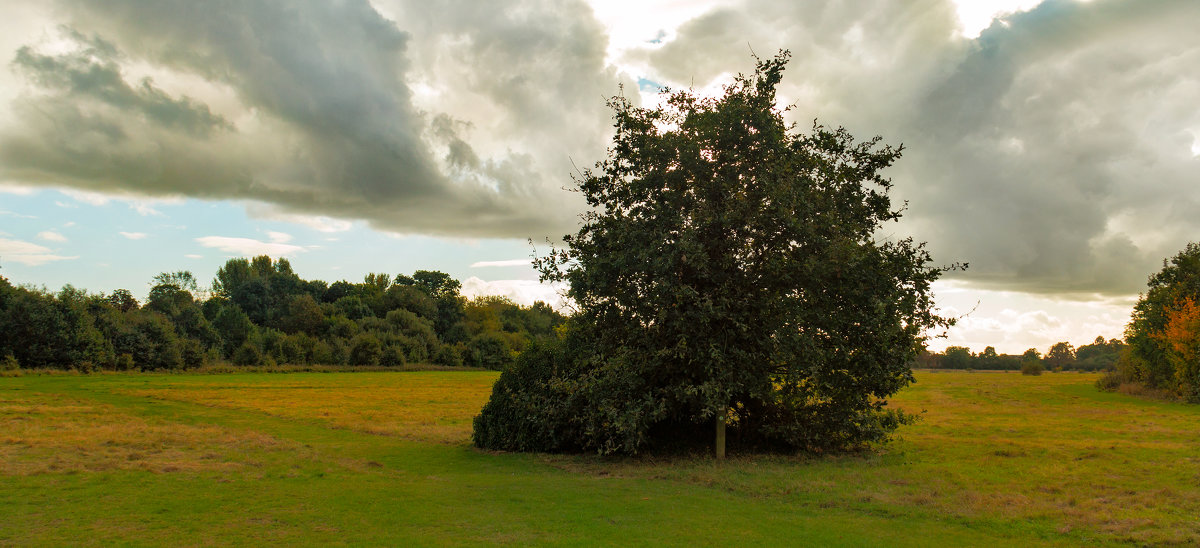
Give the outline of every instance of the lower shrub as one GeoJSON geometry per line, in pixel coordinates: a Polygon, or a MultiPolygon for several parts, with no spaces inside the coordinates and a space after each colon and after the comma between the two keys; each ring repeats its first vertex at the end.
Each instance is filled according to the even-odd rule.
{"type": "Polygon", "coordinates": [[[261,354],[257,347],[247,341],[240,346],[234,353],[232,357],[232,361],[235,365],[244,366],[248,366],[259,365],[262,359],[261,354]]]}
{"type": "Polygon", "coordinates": [[[1095,386],[1101,391],[1112,392],[1117,391],[1120,386],[1125,382],[1124,376],[1117,371],[1108,371],[1095,382],[1095,386]]]}

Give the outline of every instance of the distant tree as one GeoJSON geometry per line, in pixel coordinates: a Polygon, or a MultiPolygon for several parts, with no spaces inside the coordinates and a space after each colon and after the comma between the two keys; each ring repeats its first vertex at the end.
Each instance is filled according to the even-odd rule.
{"type": "Polygon", "coordinates": [[[608,158],[576,180],[578,189],[591,207],[578,233],[564,238],[567,247],[535,262],[545,280],[568,282],[570,295],[579,310],[565,344],[540,346],[504,374],[475,424],[475,443],[497,449],[572,450],[634,453],[656,444],[693,445],[711,440],[721,456],[727,425],[747,444],[785,449],[838,450],[882,440],[908,418],[886,406],[886,398],[913,380],[909,365],[922,347],[924,329],[949,323],[933,313],[929,286],[944,270],[932,267],[924,247],[908,239],[877,238],[881,226],[901,216],[886,193],[892,184],[879,173],[899,157],[900,149],[879,145],[879,139],[858,143],[847,131],[814,126],[811,135],[795,133],[774,104],[786,57],[759,62],[755,75],[737,77],[720,98],[704,99],[685,91],[670,95],[662,109],[642,109],[621,98],[613,99],[616,133],[608,158]],[[517,433],[541,428],[546,445],[521,446],[517,433]]]}
{"type": "Polygon", "coordinates": [[[942,356],[938,354],[931,352],[927,349],[922,349],[915,359],[915,367],[926,369],[935,369],[941,367],[942,356]]]}
{"type": "Polygon", "coordinates": [[[193,276],[188,270],[172,273],[161,273],[153,278],[156,283],[150,290],[145,308],[156,311],[172,318],[179,314],[181,310],[194,305],[194,298],[193,291],[196,291],[197,286],[193,276]]]}
{"type": "Polygon", "coordinates": [[[1093,371],[1115,369],[1115,365],[1125,346],[1123,340],[1115,338],[1107,341],[1103,336],[1098,336],[1092,344],[1079,346],[1076,350],[1076,366],[1081,369],[1093,371]]]}
{"type": "Polygon", "coordinates": [[[387,289],[392,283],[392,279],[388,274],[380,273],[367,273],[364,278],[364,285],[371,287],[381,293],[387,289]]]}
{"type": "Polygon", "coordinates": [[[212,290],[214,294],[228,298],[242,285],[257,277],[256,272],[251,268],[250,261],[244,258],[234,258],[227,261],[224,266],[219,268],[212,283],[212,290]]]}
{"type": "Polygon", "coordinates": [[[383,297],[385,308],[389,311],[400,309],[407,310],[431,321],[436,321],[438,313],[438,302],[426,292],[412,285],[396,285],[389,286],[383,297]]]}
{"type": "Polygon", "coordinates": [[[255,324],[261,325],[266,324],[271,306],[271,296],[265,280],[261,278],[255,278],[238,286],[230,296],[229,300],[242,310],[255,324]]]}
{"type": "Polygon", "coordinates": [[[362,333],[354,338],[351,344],[349,361],[353,365],[378,365],[383,350],[380,341],[373,334],[367,333],[362,333]]]}
{"type": "Polygon", "coordinates": [[[327,303],[333,303],[343,298],[353,296],[357,293],[353,284],[342,280],[332,283],[325,292],[321,301],[327,303]]]}
{"type": "Polygon", "coordinates": [[[179,271],[175,272],[164,272],[157,275],[154,278],[155,285],[166,285],[173,286],[194,295],[199,289],[196,279],[192,272],[188,271],[179,271]]]}
{"type": "Polygon", "coordinates": [[[256,326],[244,312],[236,306],[227,306],[222,308],[213,321],[213,326],[220,336],[223,342],[224,348],[223,355],[230,356],[239,348],[245,344],[249,344],[256,330],[256,326]]]}
{"type": "Polygon", "coordinates": [[[990,370],[1001,369],[1001,359],[993,346],[987,346],[976,358],[980,368],[990,370]]]}
{"type": "Polygon", "coordinates": [[[107,298],[110,305],[122,312],[127,312],[138,309],[140,305],[128,290],[124,289],[117,289],[107,298]]]}
{"type": "Polygon", "coordinates": [[[232,362],[236,365],[245,366],[250,366],[259,365],[262,360],[262,355],[260,351],[255,345],[248,341],[246,341],[236,348],[231,357],[232,362]]]}
{"type": "Polygon", "coordinates": [[[324,325],[325,317],[320,305],[316,302],[310,294],[305,293],[292,296],[288,302],[283,316],[280,321],[280,328],[287,333],[293,333],[302,332],[311,335],[318,334],[324,325]]]}
{"type": "Polygon", "coordinates": [[[455,297],[458,296],[462,283],[443,272],[435,271],[417,270],[412,277],[414,283],[435,298],[455,297]]]}
{"type": "Polygon", "coordinates": [[[140,315],[135,324],[144,343],[139,353],[133,355],[134,363],[143,370],[175,369],[183,367],[184,363],[181,345],[173,323],[164,315],[154,312],[147,312],[140,315]]]}
{"type": "Polygon", "coordinates": [[[451,343],[462,341],[462,333],[453,328],[463,321],[465,299],[460,295],[461,283],[443,272],[435,271],[417,270],[412,277],[415,286],[424,291],[436,301],[437,315],[434,321],[435,330],[444,342],[451,343]]]}
{"type": "Polygon", "coordinates": [[[374,316],[373,310],[365,303],[363,299],[356,295],[351,295],[340,299],[334,303],[335,309],[347,318],[354,320],[374,316]]]}
{"type": "Polygon", "coordinates": [[[1044,359],[1045,364],[1053,369],[1068,368],[1072,366],[1076,359],[1074,347],[1069,342],[1059,342],[1052,346],[1047,353],[1044,359]]]}
{"type": "Polygon", "coordinates": [[[470,365],[495,370],[499,370],[511,362],[513,357],[508,342],[496,332],[487,332],[474,336],[467,345],[471,353],[470,365]]]}
{"type": "Polygon", "coordinates": [[[942,367],[949,369],[966,369],[971,367],[971,363],[973,358],[969,348],[960,346],[948,346],[944,352],[942,363],[942,367]]]}
{"type": "Polygon", "coordinates": [[[1040,352],[1034,348],[1029,348],[1023,354],[1020,363],[1022,374],[1031,375],[1040,375],[1044,369],[1040,352]]]}

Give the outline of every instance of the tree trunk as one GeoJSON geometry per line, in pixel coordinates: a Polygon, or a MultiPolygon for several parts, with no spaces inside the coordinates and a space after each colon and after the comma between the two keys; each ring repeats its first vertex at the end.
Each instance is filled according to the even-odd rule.
{"type": "Polygon", "coordinates": [[[715,458],[720,461],[725,459],[726,424],[725,413],[721,413],[716,416],[715,429],[715,458]]]}

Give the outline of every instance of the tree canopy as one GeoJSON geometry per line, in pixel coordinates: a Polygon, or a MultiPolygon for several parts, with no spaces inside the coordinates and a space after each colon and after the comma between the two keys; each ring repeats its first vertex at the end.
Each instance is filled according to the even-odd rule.
{"type": "Polygon", "coordinates": [[[923,346],[926,329],[950,324],[932,312],[930,285],[946,268],[933,267],[922,243],[879,236],[880,226],[901,216],[887,195],[892,183],[880,173],[900,157],[901,148],[882,145],[879,137],[859,143],[846,131],[816,125],[806,134],[785,123],[775,95],[788,55],[758,62],[754,75],[737,77],[720,98],[701,98],[688,91],[672,92],[662,108],[641,109],[620,97],[611,100],[616,130],[609,156],[575,180],[591,208],[577,233],[564,237],[565,246],[534,262],[545,280],[568,282],[577,311],[558,345],[532,348],[504,373],[475,424],[475,442],[482,447],[516,450],[587,450],[634,453],[650,447],[706,443],[715,422],[718,432],[727,424],[743,446],[822,450],[848,448],[883,439],[907,418],[886,406],[886,398],[913,380],[909,365],[923,346]]]}

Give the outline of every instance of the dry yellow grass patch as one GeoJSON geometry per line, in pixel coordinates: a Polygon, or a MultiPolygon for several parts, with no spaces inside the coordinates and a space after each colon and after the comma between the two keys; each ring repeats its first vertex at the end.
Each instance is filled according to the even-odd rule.
{"type": "Polygon", "coordinates": [[[143,389],[126,393],[224,408],[250,409],[282,418],[325,421],[336,427],[374,434],[396,436],[415,441],[457,444],[469,442],[473,420],[490,395],[496,376],[483,374],[459,375],[440,373],[407,372],[403,373],[363,373],[350,376],[318,375],[314,376],[232,377],[223,385],[179,384],[163,389],[143,389]]]}
{"type": "Polygon", "coordinates": [[[219,427],[153,423],[100,403],[80,400],[57,394],[44,394],[27,391],[0,390],[0,475],[26,475],[52,473],[80,473],[115,470],[143,470],[157,473],[237,468],[247,464],[234,456],[253,450],[283,449],[282,442],[266,435],[236,433],[219,427]]]}

